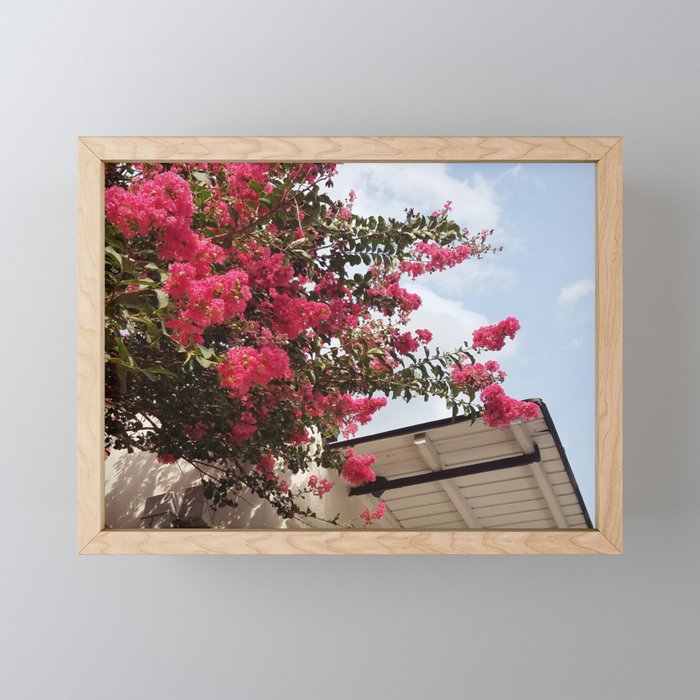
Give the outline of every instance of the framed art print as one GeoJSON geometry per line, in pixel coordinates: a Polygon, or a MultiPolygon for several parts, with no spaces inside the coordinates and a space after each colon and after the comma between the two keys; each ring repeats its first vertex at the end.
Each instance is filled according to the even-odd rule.
{"type": "Polygon", "coordinates": [[[615,554],[622,552],[622,139],[602,137],[112,138],[79,138],[79,298],[78,545],[80,553],[615,554]]]}

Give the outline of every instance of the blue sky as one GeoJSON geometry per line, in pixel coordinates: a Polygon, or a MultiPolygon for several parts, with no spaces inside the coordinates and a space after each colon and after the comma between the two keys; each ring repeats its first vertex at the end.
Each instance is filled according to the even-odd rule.
{"type": "MultiPolygon", "coordinates": [[[[478,327],[513,315],[521,321],[522,329],[503,351],[483,356],[497,359],[508,375],[503,386],[508,394],[517,398],[541,397],[549,408],[590,513],[594,517],[594,457],[595,317],[594,296],[595,185],[593,164],[399,163],[340,165],[332,196],[345,197],[351,188],[357,192],[356,213],[402,217],[405,206],[428,214],[452,199],[454,220],[474,234],[484,228],[495,228],[492,243],[503,245],[503,251],[480,260],[470,260],[451,270],[404,283],[423,298],[423,305],[412,317],[411,328],[429,328],[434,334],[433,344],[445,350],[455,348],[478,327]]],[[[357,434],[369,434],[451,415],[442,401],[392,402],[357,434]]]]}

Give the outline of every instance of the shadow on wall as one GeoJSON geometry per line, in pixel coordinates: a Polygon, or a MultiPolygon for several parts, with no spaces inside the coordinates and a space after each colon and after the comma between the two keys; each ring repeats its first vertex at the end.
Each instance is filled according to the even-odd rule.
{"type": "MultiPolygon", "coordinates": [[[[187,488],[199,483],[199,472],[188,464],[178,463],[166,465],[159,464],[154,453],[115,451],[105,460],[105,523],[107,528],[115,529],[126,528],[132,529],[141,527],[145,502],[148,497],[172,491],[182,496],[187,488]]],[[[270,504],[249,492],[241,494],[238,508],[223,507],[214,513],[213,526],[219,528],[286,528],[287,524],[274,510],[270,504]]]]}

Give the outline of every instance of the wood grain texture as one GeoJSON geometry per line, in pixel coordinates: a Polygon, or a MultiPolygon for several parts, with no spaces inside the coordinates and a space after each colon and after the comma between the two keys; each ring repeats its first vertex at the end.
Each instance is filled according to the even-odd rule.
{"type": "Polygon", "coordinates": [[[252,138],[196,137],[152,138],[144,137],[116,137],[96,138],[84,137],[83,142],[104,161],[153,161],[162,162],[187,160],[202,161],[353,161],[357,162],[482,161],[502,162],[519,161],[561,161],[594,162],[603,157],[618,139],[607,137],[395,137],[259,137],[252,138]]]}
{"type": "Polygon", "coordinates": [[[622,547],[622,179],[621,140],[617,138],[494,138],[429,137],[291,138],[89,138],[79,139],[78,248],[78,549],[81,553],[206,554],[619,554],[622,547]],[[596,494],[597,530],[379,531],[297,530],[104,530],[104,258],[104,161],[354,161],[361,162],[418,161],[596,162],[597,385],[596,494]]]}
{"type": "Polygon", "coordinates": [[[596,284],[597,326],[596,331],[597,347],[596,436],[596,525],[601,532],[618,550],[622,551],[623,427],[622,420],[623,338],[622,297],[623,275],[622,218],[623,214],[622,193],[622,143],[619,139],[596,165],[597,222],[596,284]]]}
{"type": "Polygon", "coordinates": [[[82,552],[88,554],[292,554],[500,554],[618,554],[617,549],[596,530],[472,531],[441,532],[437,531],[410,531],[266,530],[164,530],[105,530],[95,537],[82,552]]]}
{"type": "Polygon", "coordinates": [[[104,251],[103,233],[104,167],[102,162],[83,142],[78,143],[78,163],[79,175],[77,224],[78,242],[78,335],[77,339],[78,357],[78,426],[78,517],[77,530],[79,551],[104,528],[104,383],[103,344],[104,251]]]}

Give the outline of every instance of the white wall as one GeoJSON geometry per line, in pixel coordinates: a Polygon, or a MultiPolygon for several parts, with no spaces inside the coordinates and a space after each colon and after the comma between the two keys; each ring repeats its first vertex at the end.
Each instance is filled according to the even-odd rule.
{"type": "Polygon", "coordinates": [[[134,0],[107,3],[84,0],[4,2],[0,22],[2,229],[1,275],[3,369],[0,376],[4,538],[0,600],[0,695],[15,700],[54,700],[221,697],[245,700],[378,697],[410,699],[677,700],[698,697],[700,473],[698,462],[700,196],[700,101],[697,86],[699,6],[694,0],[663,1],[485,0],[224,1],[134,0]],[[75,155],[77,135],[455,134],[622,134],[625,138],[625,553],[621,558],[233,557],[77,557],[75,541],[75,155]]]}
{"type": "MultiPolygon", "coordinates": [[[[182,498],[187,488],[200,483],[200,473],[183,459],[168,465],[159,465],[155,454],[135,450],[131,455],[125,450],[113,450],[105,461],[105,525],[109,528],[141,528],[144,509],[148,497],[173,492],[182,498]]],[[[366,526],[359,514],[365,508],[374,509],[379,501],[371,496],[349,497],[349,486],[336,474],[320,468],[314,468],[312,463],[311,472],[297,475],[287,472],[280,474],[293,487],[304,487],[309,473],[315,473],[321,478],[327,478],[334,483],[333,489],[321,498],[307,495],[301,505],[309,505],[322,520],[308,519],[308,525],[314,527],[337,527],[323,521],[331,521],[338,515],[338,526],[367,527],[374,529],[388,529],[397,525],[388,512],[385,517],[366,526]]],[[[241,493],[237,508],[223,507],[213,513],[212,527],[231,528],[294,528],[305,527],[304,518],[297,520],[287,520],[278,515],[269,502],[246,490],[241,493]]]]}
{"type": "MultiPolygon", "coordinates": [[[[105,461],[105,525],[109,528],[141,528],[146,501],[149,497],[171,492],[182,498],[187,488],[200,483],[200,474],[195,468],[183,461],[167,465],[158,464],[155,454],[137,451],[131,454],[123,450],[114,450],[105,461]]],[[[286,528],[287,524],[274,510],[270,504],[249,492],[245,491],[237,509],[226,507],[215,510],[211,524],[215,527],[286,528]]]]}

